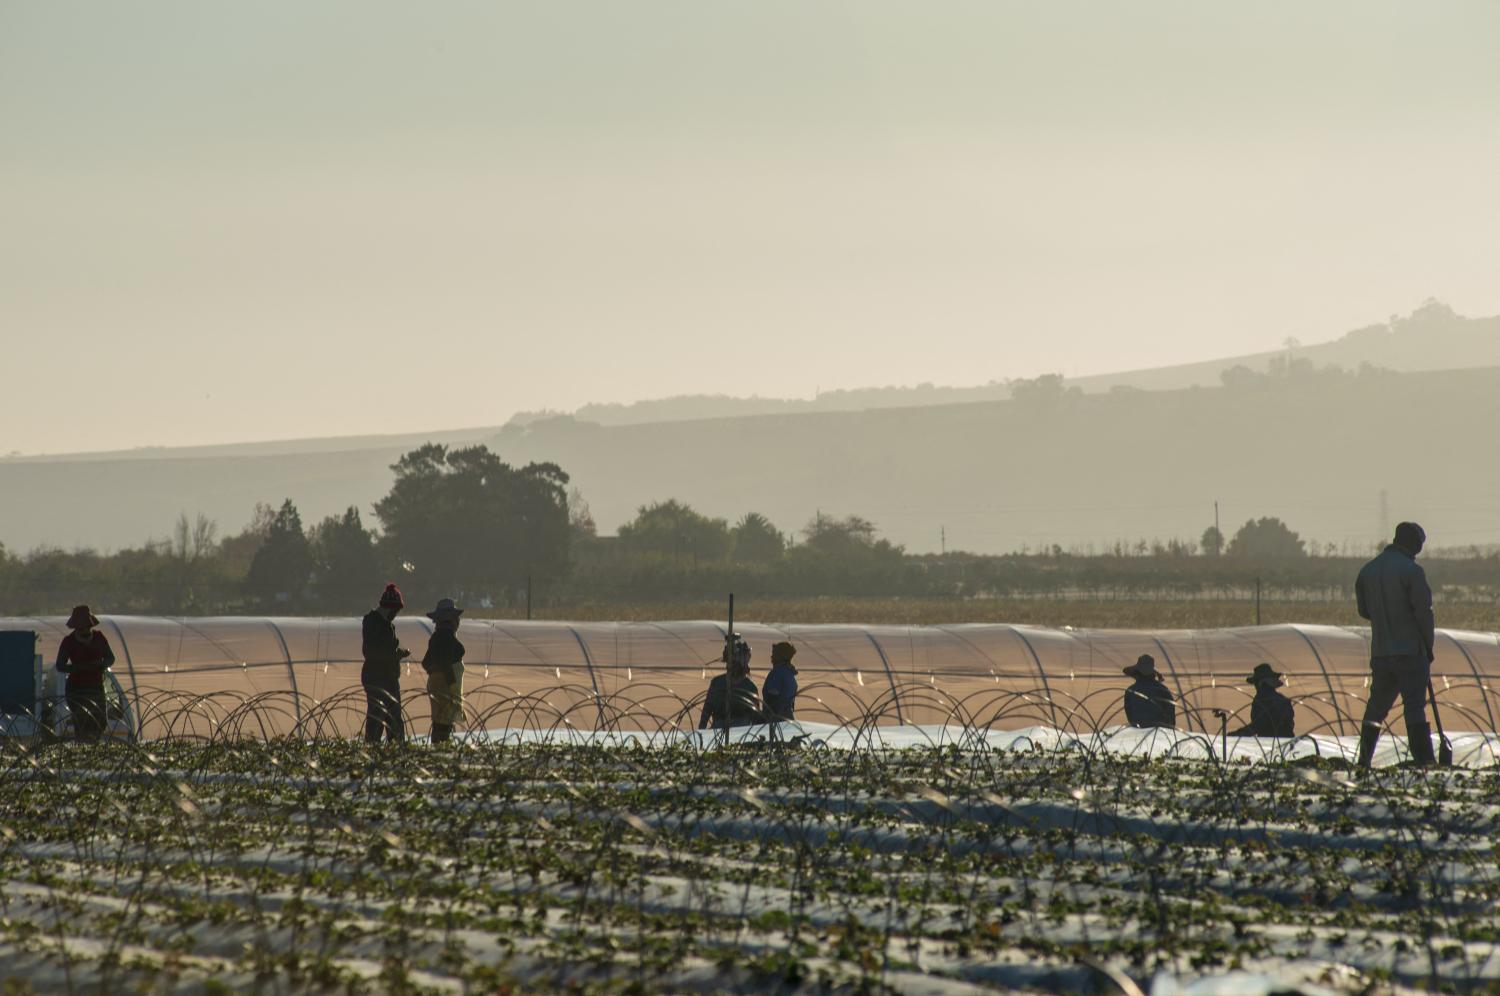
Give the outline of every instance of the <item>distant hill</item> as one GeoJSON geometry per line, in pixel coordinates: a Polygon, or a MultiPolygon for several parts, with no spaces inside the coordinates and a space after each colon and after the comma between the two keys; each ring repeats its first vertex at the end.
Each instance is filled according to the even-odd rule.
{"type": "Polygon", "coordinates": [[[1226,533],[1252,515],[1277,515],[1308,537],[1365,546],[1382,532],[1381,491],[1386,491],[1386,525],[1398,517],[1422,517],[1438,546],[1489,545],[1500,539],[1500,473],[1488,435],[1500,421],[1500,318],[1465,319],[1431,303],[1407,318],[1351,333],[1334,342],[1184,367],[1091,379],[1050,395],[1033,381],[1018,398],[819,412],[792,412],[609,425],[561,415],[451,432],[0,461],[0,542],[15,553],[43,544],[116,548],[167,534],[179,511],[204,512],[232,532],[248,521],[256,502],[294,498],[308,524],[353,504],[365,510],[390,487],[389,463],[420,442],[487,443],[509,461],[554,460],[570,473],[588,500],[601,530],[610,533],[646,502],[675,496],[710,514],[733,517],[754,509],[791,532],[817,512],[862,514],[913,551],[937,550],[945,531],[949,547],[985,552],[1158,537],[1198,538],[1220,500],[1226,533]],[[1486,358],[1494,365],[1474,370],[1381,373],[1445,360],[1486,358]],[[1335,362],[1362,375],[1318,370],[1335,362]]]}
{"type": "MultiPolygon", "coordinates": [[[[1474,319],[1461,316],[1440,302],[1429,300],[1407,317],[1392,316],[1388,322],[1353,330],[1335,340],[1194,363],[1066,379],[1066,383],[1093,394],[1119,387],[1159,390],[1218,386],[1224,372],[1238,365],[1262,372],[1277,358],[1305,360],[1317,366],[1332,365],[1355,371],[1362,363],[1403,372],[1415,372],[1500,365],[1500,316],[1474,319]]],[[[821,392],[814,399],[742,398],[720,395],[691,395],[621,404],[587,404],[571,414],[577,419],[609,426],[752,415],[861,410],[1004,400],[1012,395],[1009,381],[994,380],[971,387],[895,386],[821,392]]],[[[522,425],[561,413],[546,412],[519,414],[512,422],[522,425]]]]}
{"type": "Polygon", "coordinates": [[[815,512],[859,513],[914,551],[936,550],[944,530],[949,547],[988,552],[1155,537],[1197,539],[1212,521],[1214,500],[1219,500],[1226,534],[1252,516],[1277,515],[1305,536],[1364,550],[1400,517],[1417,517],[1441,546],[1489,543],[1500,537],[1500,464],[1487,459],[1491,428],[1500,424],[1500,367],[1469,371],[1253,378],[1240,386],[1088,395],[1066,391],[1056,398],[858,412],[765,416],[607,427],[564,418],[506,429],[491,444],[510,460],[555,460],[573,475],[603,529],[613,529],[645,502],[674,496],[716,516],[760,511],[785,530],[801,527],[815,512]]]}

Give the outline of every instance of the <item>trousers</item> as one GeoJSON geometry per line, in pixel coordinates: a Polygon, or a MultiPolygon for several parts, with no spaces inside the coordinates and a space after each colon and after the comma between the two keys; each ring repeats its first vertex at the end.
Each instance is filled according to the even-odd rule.
{"type": "Polygon", "coordinates": [[[1402,699],[1404,718],[1408,730],[1418,729],[1425,724],[1426,697],[1430,671],[1430,664],[1421,657],[1375,657],[1371,661],[1372,682],[1363,720],[1364,725],[1381,726],[1398,696],[1402,699]]]}
{"type": "Polygon", "coordinates": [[[72,721],[75,738],[79,740],[97,740],[107,729],[106,703],[103,685],[77,686],[69,684],[66,689],[66,700],[72,721]]]}
{"type": "Polygon", "coordinates": [[[363,682],[367,705],[364,733],[366,742],[379,743],[383,738],[391,743],[404,741],[405,733],[401,707],[399,679],[369,677],[363,682]]]}

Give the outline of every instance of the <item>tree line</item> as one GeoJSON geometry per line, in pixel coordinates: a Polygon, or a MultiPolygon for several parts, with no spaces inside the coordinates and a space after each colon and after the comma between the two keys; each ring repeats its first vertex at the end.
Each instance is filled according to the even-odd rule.
{"type": "MultiPolygon", "coordinates": [[[[0,613],[55,613],[84,600],[113,612],[178,613],[350,614],[364,610],[386,580],[395,579],[420,602],[448,595],[476,609],[515,615],[532,597],[543,603],[700,598],[729,591],[787,597],[850,596],[962,597],[1102,588],[1203,590],[1243,585],[1257,577],[1275,585],[1347,586],[1355,557],[1313,556],[1308,543],[1277,518],[1250,519],[1227,539],[1211,525],[1197,541],[1119,543],[1099,554],[1084,554],[1055,547],[1000,556],[957,553],[916,555],[880,536],[875,524],[857,515],[814,514],[796,534],[783,533],[763,513],[747,512],[734,521],[704,514],[673,498],[649,503],[612,536],[599,536],[586,503],[562,468],[547,462],[513,467],[483,445],[456,449],[431,443],[404,454],[392,467],[392,488],[372,506],[373,525],[356,506],[308,525],[292,499],[258,506],[248,527],[224,537],[206,517],[180,515],[170,536],[113,553],[50,548],[15,557],[0,547],[0,613]]],[[[1461,584],[1492,584],[1500,563],[1494,556],[1446,562],[1435,578],[1461,584]]]]}

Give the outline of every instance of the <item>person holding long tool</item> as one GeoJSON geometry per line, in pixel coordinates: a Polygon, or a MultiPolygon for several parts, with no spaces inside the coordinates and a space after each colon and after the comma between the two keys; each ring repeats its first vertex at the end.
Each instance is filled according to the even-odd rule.
{"type": "Polygon", "coordinates": [[[1401,522],[1396,528],[1393,542],[1360,570],[1355,586],[1358,614],[1371,623],[1370,662],[1372,681],[1361,727],[1358,766],[1370,768],[1383,723],[1399,693],[1402,702],[1410,751],[1414,764],[1426,766],[1435,763],[1429,725],[1426,721],[1424,697],[1428,691],[1435,635],[1435,623],[1431,590],[1423,569],[1415,560],[1425,544],[1425,532],[1414,522],[1401,522]]]}

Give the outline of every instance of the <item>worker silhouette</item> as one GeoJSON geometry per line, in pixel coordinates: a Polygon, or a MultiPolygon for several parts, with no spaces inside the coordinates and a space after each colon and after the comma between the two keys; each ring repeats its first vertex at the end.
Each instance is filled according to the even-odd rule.
{"type": "Polygon", "coordinates": [[[1371,686],[1361,726],[1358,766],[1369,769],[1384,721],[1399,694],[1402,701],[1409,746],[1414,763],[1427,766],[1436,762],[1425,712],[1425,701],[1434,654],[1435,624],[1431,590],[1422,567],[1415,560],[1425,544],[1425,531],[1413,521],[1397,525],[1393,542],[1359,571],[1355,587],[1358,613],[1371,624],[1370,654],[1371,686]]]}
{"type": "Polygon", "coordinates": [[[1134,683],[1126,689],[1124,697],[1124,708],[1128,725],[1139,728],[1175,728],[1175,701],[1164,683],[1163,676],[1157,671],[1154,659],[1150,654],[1142,654],[1134,665],[1124,668],[1122,673],[1135,679],[1134,683]]]}
{"type": "Polygon", "coordinates": [[[731,659],[728,646],[721,658],[726,664],[725,672],[714,677],[709,684],[698,728],[725,729],[732,726],[754,725],[765,721],[755,682],[749,677],[751,652],[748,644],[736,633],[733,638],[733,655],[731,659]]]}
{"type": "Polygon", "coordinates": [[[1233,732],[1233,736],[1274,737],[1284,737],[1289,738],[1294,736],[1294,707],[1292,702],[1277,690],[1285,684],[1283,676],[1268,663],[1259,663],[1246,681],[1257,688],[1251,704],[1251,723],[1233,732]]]}

